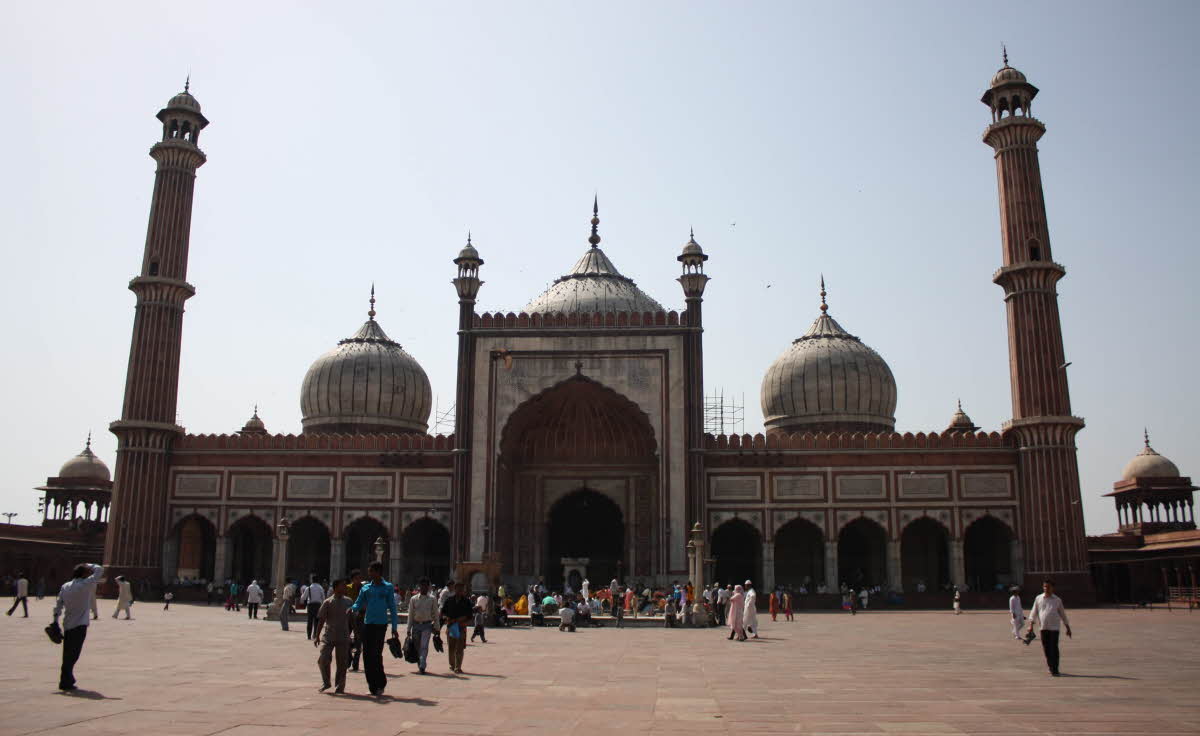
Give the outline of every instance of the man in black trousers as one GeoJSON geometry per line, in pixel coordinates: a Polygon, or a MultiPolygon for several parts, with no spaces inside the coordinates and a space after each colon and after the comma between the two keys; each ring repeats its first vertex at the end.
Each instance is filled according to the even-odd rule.
{"type": "Polygon", "coordinates": [[[53,614],[56,625],[62,615],[63,643],[63,653],[59,684],[59,690],[68,691],[77,689],[73,669],[81,654],[90,619],[90,609],[96,586],[103,574],[103,568],[99,565],[81,564],[74,567],[72,579],[63,585],[58,594],[53,614]]]}

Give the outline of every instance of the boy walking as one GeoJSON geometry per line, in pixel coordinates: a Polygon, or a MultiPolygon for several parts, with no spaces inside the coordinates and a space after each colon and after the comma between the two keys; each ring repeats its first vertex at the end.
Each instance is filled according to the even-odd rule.
{"type": "Polygon", "coordinates": [[[1072,634],[1062,601],[1054,592],[1055,584],[1053,580],[1048,579],[1043,582],[1043,593],[1036,597],[1031,608],[1028,627],[1028,632],[1032,632],[1035,623],[1040,625],[1042,645],[1049,671],[1052,676],[1060,676],[1059,667],[1059,643],[1060,625],[1064,628],[1069,639],[1072,634]]]}
{"type": "Polygon", "coordinates": [[[353,602],[345,595],[347,588],[344,578],[333,581],[331,595],[319,605],[313,637],[314,647],[320,646],[318,664],[323,683],[319,691],[324,692],[336,683],[335,693],[344,693],[346,674],[349,662],[350,628],[350,608],[353,602]],[[331,683],[330,672],[331,663],[336,655],[336,672],[333,683],[331,683]]]}
{"type": "Polygon", "coordinates": [[[28,609],[27,600],[29,583],[23,572],[19,572],[17,576],[15,595],[13,604],[7,612],[8,617],[12,615],[19,604],[23,607],[24,617],[28,618],[28,609]]]}

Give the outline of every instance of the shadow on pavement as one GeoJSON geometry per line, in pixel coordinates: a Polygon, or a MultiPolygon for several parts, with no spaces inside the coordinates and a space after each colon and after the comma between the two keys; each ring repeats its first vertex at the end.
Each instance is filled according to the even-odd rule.
{"type": "Polygon", "coordinates": [[[95,700],[122,700],[123,698],[112,697],[106,696],[101,693],[94,691],[82,689],[77,689],[69,691],[57,691],[58,694],[63,696],[95,700]]]}

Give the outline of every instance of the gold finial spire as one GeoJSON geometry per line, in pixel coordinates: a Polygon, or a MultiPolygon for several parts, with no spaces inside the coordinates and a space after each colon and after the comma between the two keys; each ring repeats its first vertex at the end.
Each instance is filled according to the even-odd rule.
{"type": "Polygon", "coordinates": [[[253,416],[256,417],[258,416],[257,411],[258,406],[255,402],[253,412],[253,416]]]}
{"type": "Polygon", "coordinates": [[[598,194],[594,197],[593,212],[593,216],[591,220],[591,234],[588,241],[593,247],[597,247],[601,240],[600,236],[598,234],[598,225],[600,221],[598,217],[598,194]]]}
{"type": "Polygon", "coordinates": [[[472,237],[470,229],[468,232],[467,245],[470,246],[472,245],[472,237]]]}
{"type": "Polygon", "coordinates": [[[374,283],[372,283],[370,293],[370,298],[369,300],[370,306],[368,314],[370,320],[374,320],[376,315],[375,306],[376,301],[375,296],[375,290],[374,283]]]}
{"type": "Polygon", "coordinates": [[[1008,67],[1009,65],[1007,52],[1006,45],[1002,43],[1002,50],[1003,66],[1008,67]]]}
{"type": "Polygon", "coordinates": [[[820,278],[820,292],[821,302],[820,309],[823,315],[827,313],[828,307],[826,300],[827,293],[825,289],[825,282],[824,282],[823,273],[820,278]]]}
{"type": "Polygon", "coordinates": [[[961,399],[957,399],[957,411],[961,413],[962,411],[961,399]]]}

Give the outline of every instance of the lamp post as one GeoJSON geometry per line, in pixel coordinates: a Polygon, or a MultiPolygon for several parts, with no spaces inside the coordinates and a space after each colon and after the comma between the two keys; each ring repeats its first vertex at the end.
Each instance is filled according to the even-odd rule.
{"type": "Polygon", "coordinates": [[[16,512],[4,512],[2,515],[6,517],[6,523],[12,524],[12,518],[19,514],[16,512]]]}
{"type": "Polygon", "coordinates": [[[708,611],[704,608],[702,595],[705,584],[704,566],[705,562],[703,532],[700,524],[697,520],[691,531],[691,539],[688,544],[689,554],[692,562],[694,599],[693,604],[693,625],[699,627],[709,627],[708,611]]]}
{"type": "Polygon", "coordinates": [[[268,609],[266,620],[277,620],[284,601],[284,590],[287,583],[286,576],[287,543],[289,530],[289,523],[285,517],[281,517],[276,526],[278,547],[273,574],[275,585],[274,596],[268,609]]]}

